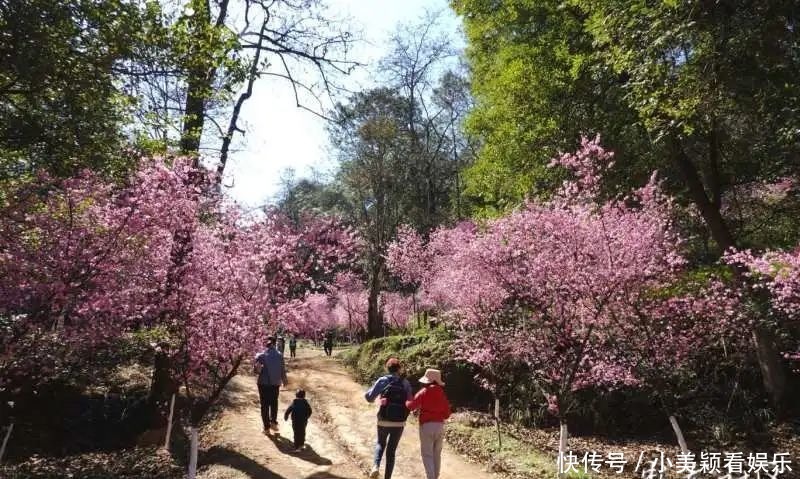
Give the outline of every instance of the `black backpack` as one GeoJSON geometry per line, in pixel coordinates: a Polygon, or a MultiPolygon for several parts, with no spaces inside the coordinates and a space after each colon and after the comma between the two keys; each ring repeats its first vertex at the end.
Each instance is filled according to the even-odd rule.
{"type": "Polygon", "coordinates": [[[386,404],[379,407],[378,414],[378,419],[381,420],[395,422],[405,422],[409,414],[409,411],[406,406],[407,394],[401,378],[393,377],[381,393],[380,397],[386,399],[386,404]]]}

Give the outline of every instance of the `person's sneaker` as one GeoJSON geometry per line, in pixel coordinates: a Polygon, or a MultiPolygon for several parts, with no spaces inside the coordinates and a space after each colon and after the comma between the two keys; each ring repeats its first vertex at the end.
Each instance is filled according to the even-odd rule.
{"type": "Polygon", "coordinates": [[[369,478],[372,479],[377,479],[379,476],[379,470],[378,466],[373,466],[373,467],[369,475],[369,478]]]}

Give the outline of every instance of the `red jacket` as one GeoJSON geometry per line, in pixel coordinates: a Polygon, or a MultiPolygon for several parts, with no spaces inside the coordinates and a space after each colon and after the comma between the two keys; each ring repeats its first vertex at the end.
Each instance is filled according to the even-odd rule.
{"type": "Polygon", "coordinates": [[[431,385],[423,388],[417,393],[413,399],[406,402],[407,408],[412,411],[420,409],[419,423],[422,424],[429,422],[443,422],[451,416],[450,405],[442,387],[436,384],[431,385]]]}

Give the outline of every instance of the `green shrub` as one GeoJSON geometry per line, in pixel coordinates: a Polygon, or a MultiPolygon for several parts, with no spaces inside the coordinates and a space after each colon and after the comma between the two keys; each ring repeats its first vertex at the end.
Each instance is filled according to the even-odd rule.
{"type": "Polygon", "coordinates": [[[390,336],[368,341],[344,354],[343,359],[346,365],[354,371],[357,380],[365,384],[374,381],[377,377],[386,374],[385,363],[391,357],[397,357],[403,364],[406,376],[415,388],[418,387],[417,379],[422,376],[427,368],[441,369],[449,398],[456,405],[469,405],[475,407],[486,407],[491,399],[490,394],[479,386],[475,378],[476,372],[473,366],[462,360],[456,359],[453,352],[454,335],[442,327],[431,329],[424,328],[411,331],[409,334],[390,336]]]}

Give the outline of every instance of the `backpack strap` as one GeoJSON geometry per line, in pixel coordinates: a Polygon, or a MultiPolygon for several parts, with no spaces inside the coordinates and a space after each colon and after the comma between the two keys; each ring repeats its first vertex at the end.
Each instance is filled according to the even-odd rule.
{"type": "Polygon", "coordinates": [[[402,378],[397,376],[391,375],[384,376],[388,378],[389,378],[388,382],[381,392],[381,394],[385,393],[391,386],[398,384],[402,387],[402,378]]]}

